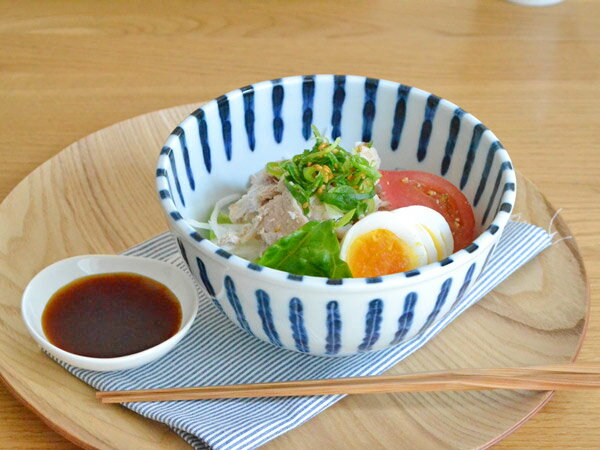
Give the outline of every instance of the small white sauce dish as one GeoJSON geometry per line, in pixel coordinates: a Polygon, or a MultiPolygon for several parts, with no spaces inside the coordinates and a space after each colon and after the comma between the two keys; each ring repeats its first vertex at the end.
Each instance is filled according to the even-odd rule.
{"type": "Polygon", "coordinates": [[[172,264],[147,258],[115,255],[84,255],[61,260],[45,268],[30,281],[23,294],[21,308],[23,319],[32,337],[44,350],[59,360],[79,368],[97,371],[112,371],[130,369],[146,364],[163,356],[175,347],[190,329],[198,310],[198,293],[191,276],[172,264]],[[125,272],[143,275],[161,283],[171,290],[180,303],[182,315],[180,328],[175,335],[155,346],[134,354],[111,358],[99,358],[83,356],[65,351],[50,343],[42,328],[42,316],[47,303],[59,289],[77,279],[91,275],[125,272]]]}

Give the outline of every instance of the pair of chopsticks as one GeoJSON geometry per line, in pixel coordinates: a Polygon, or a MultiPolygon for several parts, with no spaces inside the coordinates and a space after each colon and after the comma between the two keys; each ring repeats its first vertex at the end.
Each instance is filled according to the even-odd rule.
{"type": "Polygon", "coordinates": [[[516,390],[538,390],[542,391],[561,390],[587,390],[600,389],[600,363],[574,363],[518,368],[465,369],[449,371],[408,374],[389,376],[375,376],[251,384],[140,390],[97,392],[96,396],[103,403],[112,403],[236,398],[302,396],[349,394],[368,394],[381,393],[501,389],[516,390]]]}

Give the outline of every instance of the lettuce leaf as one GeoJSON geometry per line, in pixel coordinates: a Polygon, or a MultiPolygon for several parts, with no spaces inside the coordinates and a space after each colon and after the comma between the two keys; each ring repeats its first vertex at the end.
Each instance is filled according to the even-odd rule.
{"type": "Polygon", "coordinates": [[[340,245],[334,229],[338,226],[334,220],[323,221],[325,222],[310,221],[296,231],[282,238],[266,249],[261,258],[256,261],[260,265],[288,272],[292,274],[333,278],[351,278],[352,274],[346,262],[340,259],[340,245]]]}

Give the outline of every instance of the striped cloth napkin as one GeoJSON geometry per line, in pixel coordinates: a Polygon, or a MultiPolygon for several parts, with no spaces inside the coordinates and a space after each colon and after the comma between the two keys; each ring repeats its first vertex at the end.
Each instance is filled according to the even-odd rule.
{"type": "MultiPolygon", "coordinates": [[[[198,315],[189,333],[173,351],[161,359],[136,369],[118,372],[97,372],[75,368],[61,363],[71,373],[98,390],[122,390],[247,383],[358,376],[379,375],[422,346],[466,309],[478,301],[514,271],[552,243],[552,236],[539,227],[519,222],[509,222],[484,272],[456,308],[425,333],[398,346],[377,352],[341,358],[316,357],[279,349],[246,334],[219,312],[202,290],[198,315]]],[[[167,424],[194,448],[241,449],[257,447],[303,423],[341,399],[342,395],[328,396],[132,403],[123,404],[128,408],[148,418],[167,424]]],[[[168,260],[186,270],[175,241],[169,233],[164,233],[128,250],[125,254],[168,260]]]]}

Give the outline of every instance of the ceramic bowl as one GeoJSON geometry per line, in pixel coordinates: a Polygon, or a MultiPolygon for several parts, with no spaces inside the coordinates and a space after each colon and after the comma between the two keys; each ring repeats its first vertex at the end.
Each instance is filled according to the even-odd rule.
{"type": "Polygon", "coordinates": [[[452,103],[422,90],[389,81],[357,76],[312,75],[286,78],[257,83],[228,93],[207,103],[183,120],[167,139],[159,157],[156,178],[158,193],[170,227],[192,272],[221,311],[247,333],[282,348],[317,355],[346,355],[381,349],[401,343],[423,332],[442,318],[470,288],[484,267],[510,216],[516,196],[516,177],[507,152],[494,134],[473,116],[452,103]],[[340,137],[344,148],[350,148],[358,141],[373,141],[381,157],[383,169],[422,170],[442,176],[460,188],[474,207],[478,238],[464,249],[439,262],[408,272],[372,278],[332,279],[294,275],[254,264],[219,248],[187,223],[186,218],[205,219],[218,199],[228,194],[244,192],[249,176],[263,168],[267,162],[288,158],[311,146],[311,127],[314,123],[329,138],[340,137]]]}
{"type": "Polygon", "coordinates": [[[23,319],[32,337],[44,350],[57,359],[73,366],[89,370],[102,371],[123,370],[137,367],[159,358],[174,348],[190,329],[198,309],[198,294],[192,278],[174,265],[156,260],[141,257],[106,255],[86,255],[61,260],[45,268],[30,281],[23,294],[21,309],[23,319]],[[182,318],[180,327],[175,335],[155,346],[134,354],[110,358],[97,358],[78,355],[64,350],[51,344],[45,336],[42,325],[42,315],[47,303],[56,291],[73,281],[85,276],[117,272],[126,272],[140,274],[158,281],[170,289],[181,304],[182,318]]]}

